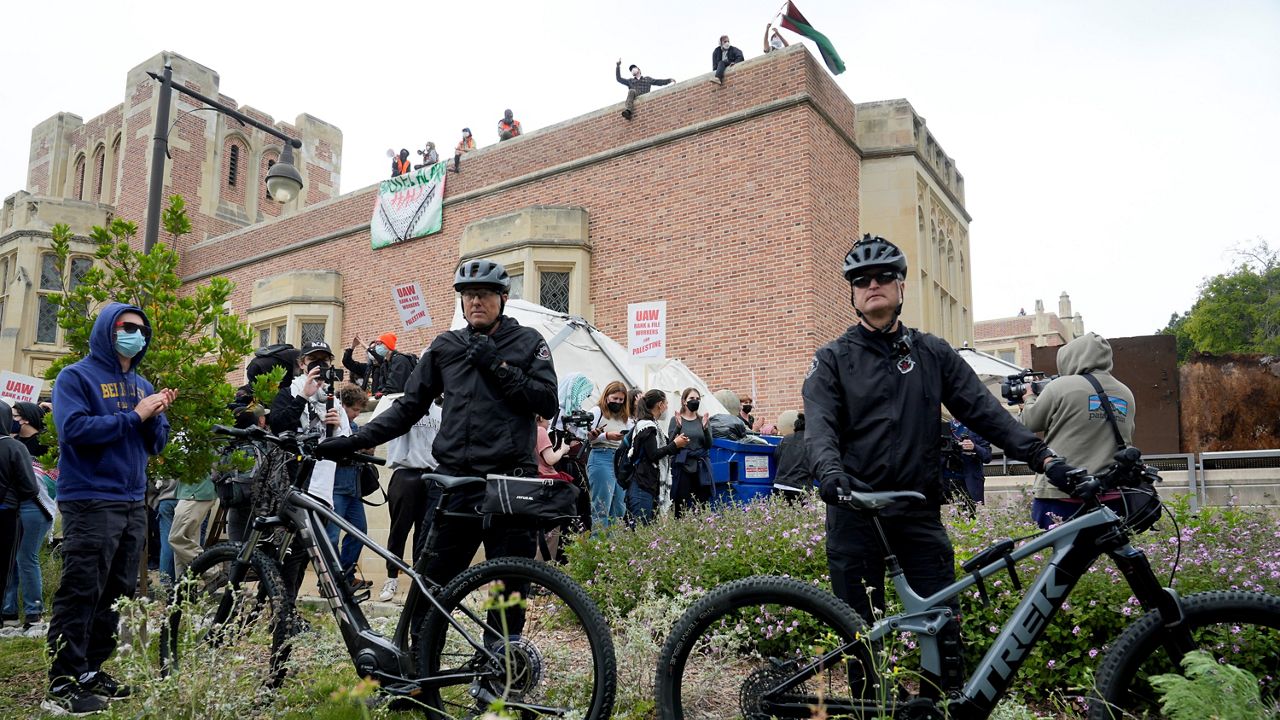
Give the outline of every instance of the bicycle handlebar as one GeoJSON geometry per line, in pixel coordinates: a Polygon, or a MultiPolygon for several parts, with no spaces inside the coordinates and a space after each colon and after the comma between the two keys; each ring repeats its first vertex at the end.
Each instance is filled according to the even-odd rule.
{"type": "Polygon", "coordinates": [[[1129,447],[1117,452],[1113,457],[1115,464],[1103,471],[1091,476],[1085,475],[1072,492],[1072,496],[1096,505],[1098,496],[1109,491],[1125,487],[1137,487],[1141,482],[1140,477],[1155,481],[1159,480],[1158,471],[1142,462],[1141,450],[1134,447],[1129,447]]]}
{"type": "MultiPolygon", "coordinates": [[[[280,436],[273,435],[257,426],[251,426],[247,428],[235,428],[222,425],[214,425],[212,429],[215,434],[244,439],[263,440],[278,446],[301,450],[307,455],[314,454],[311,450],[318,441],[324,439],[321,435],[310,433],[285,433],[280,436]]],[[[353,452],[347,457],[354,461],[379,465],[386,465],[386,459],[372,455],[353,452]]]]}

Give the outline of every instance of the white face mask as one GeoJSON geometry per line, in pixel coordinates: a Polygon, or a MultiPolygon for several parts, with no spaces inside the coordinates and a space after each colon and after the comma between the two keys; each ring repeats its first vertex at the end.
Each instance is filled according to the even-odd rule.
{"type": "Polygon", "coordinates": [[[721,44],[722,49],[727,50],[731,47],[730,42],[726,41],[721,44]]]}

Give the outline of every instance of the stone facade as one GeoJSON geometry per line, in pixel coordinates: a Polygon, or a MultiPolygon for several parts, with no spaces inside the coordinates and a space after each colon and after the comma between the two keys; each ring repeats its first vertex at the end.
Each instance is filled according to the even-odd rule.
{"type": "Polygon", "coordinates": [[[1078,313],[1073,314],[1069,295],[1064,292],[1060,295],[1058,313],[1046,313],[1042,300],[1035,300],[1035,313],[1028,315],[1024,313],[1011,317],[979,321],[974,324],[974,347],[978,350],[1001,358],[1025,368],[1032,368],[1032,347],[1055,347],[1065,344],[1085,333],[1082,315],[1078,313]]]}

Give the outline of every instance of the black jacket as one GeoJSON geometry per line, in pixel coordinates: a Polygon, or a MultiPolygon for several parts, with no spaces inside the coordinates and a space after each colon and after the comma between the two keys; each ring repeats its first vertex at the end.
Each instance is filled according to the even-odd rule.
{"type": "Polygon", "coordinates": [[[805,447],[805,430],[798,430],[782,438],[774,453],[777,466],[776,482],[785,485],[803,490],[813,487],[813,482],[805,447]]]}
{"type": "Polygon", "coordinates": [[[744,56],[741,50],[732,44],[726,53],[721,46],[717,45],[713,51],[712,62],[712,71],[717,70],[723,57],[728,65],[744,62],[744,56]]]}
{"type": "Polygon", "coordinates": [[[983,385],[969,366],[945,341],[929,334],[906,329],[911,351],[905,357],[898,353],[902,331],[887,337],[869,332],[859,324],[817,351],[802,388],[806,420],[806,447],[813,476],[820,480],[829,474],[844,471],[879,491],[904,490],[922,492],[934,507],[944,502],[940,472],[940,404],[945,404],[955,417],[1013,457],[1039,467],[1049,447],[1012,417],[983,385]]]}
{"type": "Polygon", "coordinates": [[[653,495],[656,502],[659,492],[660,471],[657,464],[663,457],[672,456],[679,452],[679,448],[671,438],[660,445],[657,426],[644,428],[632,438],[632,443],[636,452],[642,455],[635,465],[633,483],[653,495]]]}
{"type": "Polygon", "coordinates": [[[491,370],[478,368],[465,360],[471,333],[466,330],[447,331],[437,336],[409,378],[402,396],[387,410],[360,429],[355,435],[358,447],[373,447],[408,432],[415,422],[427,413],[434,398],[443,393],[442,423],[431,450],[442,472],[482,476],[489,473],[509,473],[517,469],[536,477],[534,452],[536,437],[535,414],[552,418],[558,411],[557,379],[549,348],[536,329],[521,327],[515,319],[502,315],[498,330],[491,336],[499,356],[507,365],[501,378],[491,370]]]}
{"type": "Polygon", "coordinates": [[[406,383],[415,365],[414,358],[406,354],[391,350],[386,360],[376,363],[362,363],[354,360],[352,348],[348,348],[343,352],[342,365],[354,375],[362,378],[361,387],[376,395],[398,393],[403,392],[406,383]]]}
{"type": "Polygon", "coordinates": [[[38,492],[31,457],[22,443],[6,435],[0,435],[0,505],[9,508],[18,508],[21,502],[37,498],[38,492]]]}

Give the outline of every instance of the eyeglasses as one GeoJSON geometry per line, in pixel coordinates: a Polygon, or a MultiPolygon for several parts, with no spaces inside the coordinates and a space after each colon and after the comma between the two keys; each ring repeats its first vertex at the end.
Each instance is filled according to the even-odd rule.
{"type": "Polygon", "coordinates": [[[872,280],[874,279],[878,285],[883,286],[902,279],[902,275],[895,271],[883,271],[877,273],[859,276],[852,279],[851,284],[856,288],[861,289],[865,289],[869,287],[872,280]]]}
{"type": "Polygon", "coordinates": [[[151,329],[143,324],[125,321],[120,321],[115,323],[115,327],[118,331],[121,330],[128,333],[140,332],[145,338],[151,337],[151,329]]]}
{"type": "Polygon", "coordinates": [[[486,301],[498,295],[498,293],[489,289],[469,289],[461,291],[461,295],[464,301],[486,301]]]}

